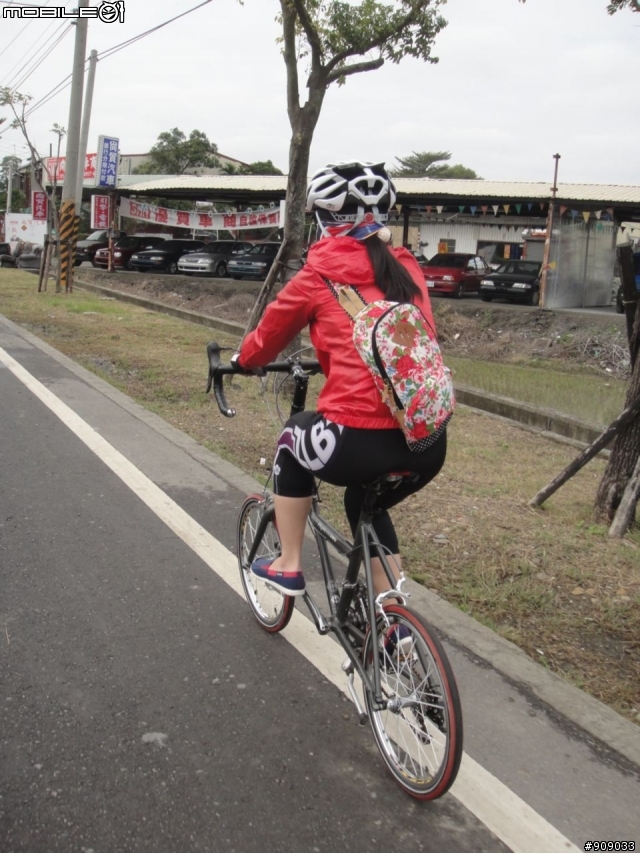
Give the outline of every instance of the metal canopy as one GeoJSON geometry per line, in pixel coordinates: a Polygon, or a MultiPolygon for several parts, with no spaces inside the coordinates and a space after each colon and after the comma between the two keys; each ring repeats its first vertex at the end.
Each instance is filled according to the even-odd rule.
{"type": "MultiPolygon", "coordinates": [[[[550,183],[418,178],[397,178],[395,182],[397,193],[397,205],[421,209],[440,206],[451,209],[462,206],[473,206],[479,211],[484,206],[500,205],[511,205],[509,216],[531,216],[551,199],[550,183]],[[515,205],[521,205],[521,210],[516,212],[515,205]]],[[[213,175],[147,176],[130,175],[119,178],[118,193],[129,196],[208,201],[242,210],[248,206],[267,205],[271,202],[277,203],[286,196],[287,176],[213,175]]],[[[640,186],[575,184],[559,183],[555,203],[582,210],[599,210],[613,208],[615,220],[640,220],[640,186]]]]}

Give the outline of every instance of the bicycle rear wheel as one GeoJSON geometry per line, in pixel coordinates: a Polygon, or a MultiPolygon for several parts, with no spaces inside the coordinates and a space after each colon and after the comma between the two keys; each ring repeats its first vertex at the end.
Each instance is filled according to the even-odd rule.
{"type": "Polygon", "coordinates": [[[239,514],[237,536],[237,550],[241,580],[247,601],[260,625],[268,632],[275,633],[285,628],[291,618],[294,608],[294,598],[283,594],[264,581],[253,576],[250,571],[249,556],[256,537],[261,537],[254,558],[268,558],[273,561],[280,553],[280,543],[272,508],[267,507],[265,498],[258,495],[251,495],[244,502],[239,514]],[[271,515],[261,536],[259,530],[261,522],[265,513],[271,515]]]}
{"type": "MultiPolygon", "coordinates": [[[[458,771],[462,754],[463,730],[460,699],[451,667],[441,644],[422,617],[404,606],[388,605],[384,610],[390,624],[389,629],[383,619],[377,623],[377,653],[380,662],[382,695],[387,707],[377,710],[373,695],[364,687],[365,703],[376,743],[385,762],[398,784],[411,796],[425,801],[441,797],[452,786],[458,771]]],[[[368,632],[362,657],[365,668],[373,684],[373,650],[372,631],[368,632]]]]}

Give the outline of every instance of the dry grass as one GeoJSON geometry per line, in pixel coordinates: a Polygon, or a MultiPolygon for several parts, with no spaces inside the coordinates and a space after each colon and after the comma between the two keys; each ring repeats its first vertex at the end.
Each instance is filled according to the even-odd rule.
{"type": "MultiPolygon", "coordinates": [[[[448,464],[432,486],[405,502],[395,517],[411,575],[524,649],[532,657],[635,721],[640,722],[640,537],[636,531],[622,542],[608,540],[606,529],[593,524],[592,506],[604,463],[596,459],[550,499],[542,510],[532,511],[526,502],[577,454],[575,450],[508,423],[460,408],[451,424],[448,464]]],[[[212,332],[134,307],[78,292],[67,297],[35,293],[35,280],[27,274],[0,269],[0,311],[106,379],[219,454],[259,477],[265,474],[259,458],[271,460],[277,428],[272,395],[255,379],[237,379],[228,395],[240,414],[233,422],[223,419],[204,391],[206,379],[205,345],[212,332]]],[[[341,516],[339,490],[323,487],[326,512],[336,520],[341,516]]],[[[236,342],[220,333],[219,341],[231,345],[236,342]]]]}

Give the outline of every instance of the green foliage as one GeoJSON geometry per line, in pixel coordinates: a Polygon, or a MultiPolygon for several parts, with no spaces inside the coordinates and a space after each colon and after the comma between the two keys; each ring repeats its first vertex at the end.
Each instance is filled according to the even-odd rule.
{"type": "Polygon", "coordinates": [[[339,0],[281,0],[283,17],[294,16],[298,42],[298,58],[312,55],[312,65],[319,65],[327,74],[326,86],[335,80],[342,84],[348,75],[380,67],[386,60],[396,63],[409,56],[431,62],[438,62],[430,53],[436,34],[446,26],[446,21],[438,15],[437,9],[447,0],[404,0],[400,3],[379,2],[379,0],[363,0],[357,5],[339,0]],[[349,59],[362,56],[364,62],[350,63],[349,59]]]}
{"type": "MultiPolygon", "coordinates": [[[[25,194],[20,189],[13,189],[11,200],[11,213],[22,213],[26,211],[27,203],[25,194]]],[[[6,211],[6,206],[7,194],[6,189],[1,191],[0,192],[0,211],[6,211]]]]}
{"type": "Polygon", "coordinates": [[[21,159],[14,155],[9,155],[4,157],[0,163],[0,187],[6,190],[7,186],[9,171],[15,173],[21,164],[21,159]]]}
{"type": "Polygon", "coordinates": [[[271,160],[265,161],[257,161],[250,164],[247,168],[243,170],[244,174],[259,175],[283,175],[283,172],[273,164],[271,160]]]}
{"type": "Polygon", "coordinates": [[[615,14],[616,12],[626,8],[633,12],[640,12],[640,4],[639,0],[613,0],[608,4],[607,10],[610,15],[615,14]]]}
{"type": "Polygon", "coordinates": [[[232,163],[226,163],[221,166],[222,173],[229,175],[283,175],[283,172],[274,165],[270,159],[266,161],[257,161],[245,166],[239,166],[232,163]]]}
{"type": "Polygon", "coordinates": [[[451,157],[451,152],[441,151],[435,152],[425,151],[423,152],[415,152],[404,158],[396,157],[400,167],[392,171],[393,175],[397,177],[455,178],[464,179],[481,179],[474,170],[460,164],[450,165],[444,161],[449,161],[451,157]]]}
{"type": "Polygon", "coordinates": [[[216,156],[218,151],[217,146],[202,132],[198,130],[192,130],[188,138],[179,128],[175,128],[159,134],[157,143],[150,149],[150,159],[134,169],[134,174],[167,174],[174,175],[183,174],[187,169],[195,167],[203,167],[212,168],[218,166],[219,162],[216,156]]]}

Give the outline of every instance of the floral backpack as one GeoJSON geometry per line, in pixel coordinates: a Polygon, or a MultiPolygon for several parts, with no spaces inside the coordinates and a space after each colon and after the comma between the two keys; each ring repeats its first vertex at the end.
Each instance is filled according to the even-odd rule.
{"type": "Polygon", "coordinates": [[[411,451],[424,451],[438,439],[452,415],[455,404],[455,399],[450,371],[443,363],[440,349],[433,330],[421,310],[411,303],[401,303],[379,300],[368,304],[353,286],[340,285],[325,279],[333,294],[353,321],[353,341],[357,351],[369,369],[383,400],[399,423],[411,451]]]}

